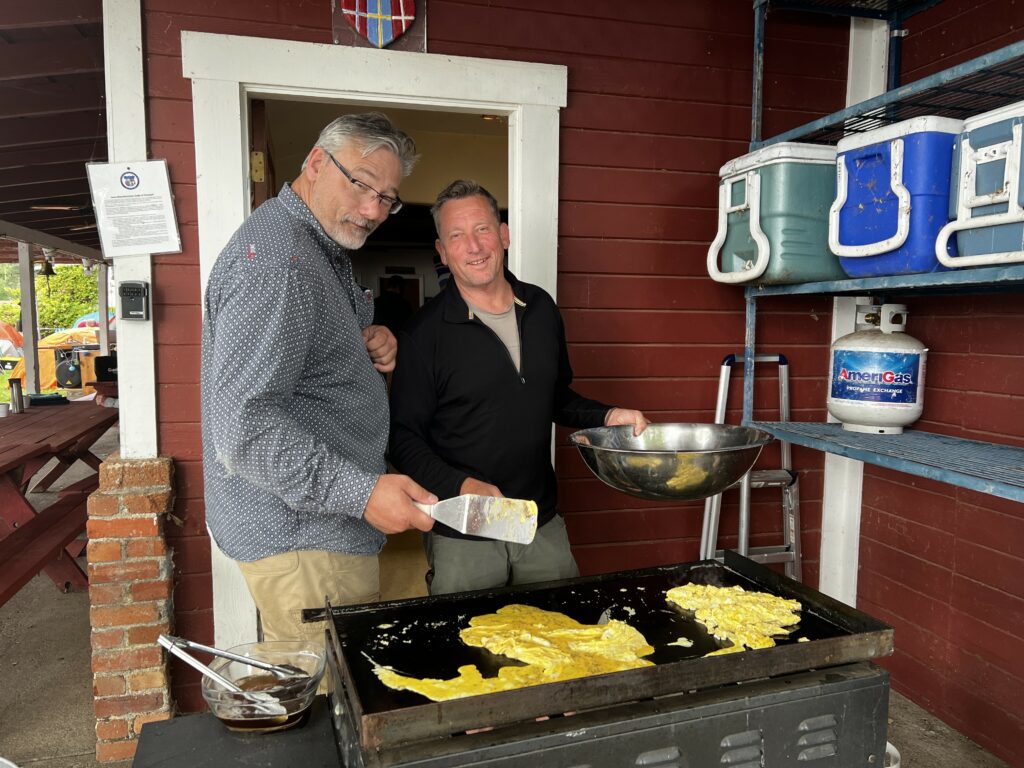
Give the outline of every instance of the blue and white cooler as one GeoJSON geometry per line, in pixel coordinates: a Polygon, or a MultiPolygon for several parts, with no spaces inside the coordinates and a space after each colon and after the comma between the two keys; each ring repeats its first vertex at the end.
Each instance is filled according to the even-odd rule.
{"type": "Polygon", "coordinates": [[[765,284],[808,282],[841,279],[843,274],[835,257],[828,250],[828,212],[835,190],[835,148],[831,146],[790,142],[770,145],[732,160],[720,168],[717,235],[708,250],[707,265],[709,274],[716,281],[724,283],[755,282],[765,284]]]}
{"type": "MultiPolygon", "coordinates": [[[[930,116],[923,116],[847,137],[838,142],[836,196],[829,215],[829,246],[848,276],[857,277],[934,272],[945,269],[936,258],[936,240],[940,230],[948,221],[950,181],[954,143],[964,124],[959,120],[930,116]]],[[[955,243],[949,243],[950,254],[955,254],[955,243]]]]}
{"type": "Polygon", "coordinates": [[[969,267],[1024,262],[1024,186],[1021,175],[1022,124],[1024,120],[1024,101],[1014,104],[967,119],[954,151],[954,179],[949,208],[950,222],[943,227],[936,242],[936,256],[946,267],[969,267]],[[949,253],[945,246],[955,233],[958,254],[949,253]]]}

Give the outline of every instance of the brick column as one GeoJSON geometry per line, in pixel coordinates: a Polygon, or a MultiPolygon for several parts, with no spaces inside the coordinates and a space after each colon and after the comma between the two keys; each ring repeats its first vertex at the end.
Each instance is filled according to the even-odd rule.
{"type": "Polygon", "coordinates": [[[141,726],[148,721],[168,719],[172,713],[165,657],[155,638],[162,632],[170,632],[172,615],[172,563],[164,538],[163,523],[173,504],[173,465],[170,459],[123,460],[115,453],[101,464],[99,489],[88,498],[88,564],[94,705],[96,717],[96,757],[98,761],[118,761],[133,758],[141,726]]]}

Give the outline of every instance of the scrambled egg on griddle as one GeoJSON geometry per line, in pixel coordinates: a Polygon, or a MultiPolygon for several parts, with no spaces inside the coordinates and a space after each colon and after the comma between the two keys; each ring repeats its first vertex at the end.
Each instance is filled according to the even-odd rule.
{"type": "Polygon", "coordinates": [[[475,665],[461,666],[458,677],[447,680],[409,677],[377,664],[373,670],[382,683],[393,689],[415,691],[434,701],[441,701],[647,666],[653,663],[640,658],[654,652],[640,632],[621,621],[611,620],[606,624],[592,625],[582,624],[563,614],[512,603],[494,613],[472,618],[459,635],[465,643],[524,662],[525,666],[503,666],[495,678],[484,678],[475,665]]]}
{"type": "Polygon", "coordinates": [[[775,646],[773,636],[789,634],[789,628],[799,623],[800,601],[786,599],[760,592],[749,592],[738,586],[718,587],[691,583],[668,590],[666,596],[667,600],[685,610],[693,610],[696,620],[718,639],[728,641],[732,644],[706,655],[714,655],[775,646]]]}

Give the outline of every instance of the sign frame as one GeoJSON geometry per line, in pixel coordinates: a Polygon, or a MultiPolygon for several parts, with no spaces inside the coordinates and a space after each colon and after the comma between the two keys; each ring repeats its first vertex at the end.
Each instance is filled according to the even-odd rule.
{"type": "Polygon", "coordinates": [[[132,162],[106,163],[85,163],[92,202],[104,257],[111,258],[149,254],[181,253],[182,249],[180,235],[174,208],[166,159],[132,162]]]}

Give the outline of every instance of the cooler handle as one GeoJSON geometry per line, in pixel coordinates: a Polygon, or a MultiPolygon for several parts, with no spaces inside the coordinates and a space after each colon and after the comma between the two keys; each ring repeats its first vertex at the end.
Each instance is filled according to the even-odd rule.
{"type": "Polygon", "coordinates": [[[767,237],[760,226],[760,175],[752,170],[743,176],[725,179],[719,188],[718,225],[716,236],[708,249],[707,266],[709,274],[715,281],[732,284],[751,281],[761,276],[767,268],[770,255],[770,245],[767,237]],[[741,270],[733,272],[722,272],[718,266],[720,251],[727,237],[728,223],[728,214],[749,209],[749,227],[751,236],[757,247],[757,257],[755,261],[748,260],[741,270]],[[745,197],[743,202],[735,205],[730,204],[730,196],[733,185],[740,183],[745,184],[745,197]]]}
{"type": "MultiPolygon", "coordinates": [[[[909,234],[911,201],[909,192],[903,184],[903,139],[895,139],[890,144],[890,185],[898,200],[897,221],[896,232],[888,239],[860,245],[844,245],[839,240],[840,212],[846,202],[848,195],[846,160],[850,153],[838,156],[836,161],[837,169],[837,196],[830,209],[828,234],[830,250],[837,256],[854,258],[876,256],[900,248],[905,242],[909,234]]],[[[873,151],[859,157],[869,157],[878,154],[873,151]]]]}
{"type": "Polygon", "coordinates": [[[969,134],[965,134],[961,139],[956,218],[943,226],[937,235],[935,248],[936,256],[940,263],[949,268],[956,268],[1024,262],[1024,250],[970,255],[951,255],[947,252],[949,239],[955,232],[972,229],[1024,222],[1024,213],[1018,193],[1022,140],[1021,123],[1013,124],[1011,141],[976,150],[971,148],[969,134]],[[985,163],[1005,158],[1003,185],[1001,189],[987,195],[976,195],[977,168],[979,156],[985,163]],[[1007,203],[1007,210],[1002,213],[972,217],[973,208],[1000,202],[1007,203]]]}

